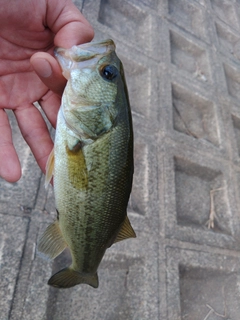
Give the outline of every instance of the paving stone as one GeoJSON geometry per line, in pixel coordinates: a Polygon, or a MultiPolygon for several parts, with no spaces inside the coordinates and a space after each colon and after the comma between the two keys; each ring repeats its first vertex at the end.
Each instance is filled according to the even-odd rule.
{"type": "Polygon", "coordinates": [[[227,52],[228,52],[233,55],[237,55],[237,46],[239,39],[236,31],[235,33],[231,28],[229,28],[220,21],[216,21],[218,22],[215,22],[216,30],[220,45],[221,49],[224,53],[227,52]]]}
{"type": "Polygon", "coordinates": [[[197,154],[186,153],[186,148],[183,152],[173,150],[168,162],[171,163],[170,170],[165,172],[169,180],[166,186],[168,191],[166,195],[167,199],[167,217],[168,221],[166,233],[171,237],[176,237],[182,240],[186,241],[225,247],[232,248],[239,248],[239,226],[238,215],[236,215],[236,211],[234,198],[230,199],[228,195],[233,193],[232,187],[230,183],[232,177],[226,168],[226,164],[223,165],[215,160],[205,159],[205,161],[197,154]],[[208,223],[214,211],[214,227],[210,228],[208,223]],[[200,162],[197,161],[200,157],[200,162]]]}
{"type": "Polygon", "coordinates": [[[238,29],[239,27],[239,25],[236,10],[235,6],[234,1],[232,2],[228,0],[225,0],[220,3],[219,1],[215,0],[210,0],[212,7],[216,14],[219,19],[223,21],[227,24],[233,28],[238,29]]]}
{"type": "Polygon", "coordinates": [[[19,271],[21,264],[21,260],[23,253],[29,220],[27,218],[23,218],[10,215],[6,215],[0,214],[0,276],[1,282],[0,301],[1,319],[8,319],[9,315],[10,315],[15,288],[18,278],[19,271]]]}
{"type": "Polygon", "coordinates": [[[138,1],[133,1],[123,0],[121,3],[114,0],[97,0],[95,1],[88,1],[84,2],[83,13],[91,22],[95,28],[96,32],[101,31],[107,36],[111,37],[137,49],[141,52],[145,52],[146,54],[155,57],[153,58],[159,60],[159,56],[157,50],[154,50],[159,43],[160,39],[155,37],[154,36],[158,23],[156,15],[150,15],[148,11],[146,13],[147,6],[141,5],[142,3],[138,1]]]}
{"type": "Polygon", "coordinates": [[[191,32],[197,36],[207,41],[209,41],[207,33],[206,17],[205,16],[206,14],[204,8],[194,1],[182,0],[184,1],[172,0],[168,0],[168,13],[171,19],[178,24],[187,30],[191,32]]]}
{"type": "Polygon", "coordinates": [[[214,254],[207,252],[200,252],[192,250],[185,250],[169,247],[167,250],[167,281],[169,305],[167,319],[171,320],[186,319],[190,320],[194,319],[198,320],[205,319],[238,319],[240,306],[237,301],[239,298],[239,290],[238,286],[239,278],[239,257],[233,257],[225,255],[214,254]]]}
{"type": "MultiPolygon", "coordinates": [[[[48,287],[47,282],[50,276],[64,267],[70,264],[69,252],[66,252],[57,258],[54,262],[45,259],[37,252],[32,256],[31,269],[29,274],[28,285],[24,292],[21,292],[21,296],[25,293],[22,309],[18,310],[16,307],[15,314],[19,316],[21,312],[21,319],[64,319],[68,318],[75,319],[99,319],[99,317],[105,319],[140,319],[155,318],[156,316],[157,296],[158,289],[157,272],[158,247],[156,242],[148,240],[150,247],[146,253],[145,248],[146,235],[141,234],[138,239],[138,243],[134,244],[132,240],[127,243],[117,244],[113,248],[109,249],[99,269],[99,280],[100,284],[97,290],[85,285],[76,287],[66,290],[61,290],[48,287]],[[139,242],[143,244],[140,247],[139,242]]],[[[46,222],[39,225],[37,238],[40,236],[46,227],[46,222]]],[[[12,319],[16,319],[12,315],[12,319]]]]}
{"type": "Polygon", "coordinates": [[[173,119],[173,123],[174,129],[178,131],[193,137],[196,139],[203,139],[215,145],[215,146],[219,146],[219,138],[217,128],[217,124],[215,110],[216,109],[213,103],[194,93],[185,89],[177,84],[172,84],[173,119]]]}
{"type": "Polygon", "coordinates": [[[232,115],[232,119],[234,130],[235,138],[237,145],[238,154],[240,157],[240,118],[236,117],[238,116],[232,115]]]}
{"type": "Polygon", "coordinates": [[[180,69],[186,70],[187,72],[192,73],[195,77],[201,81],[210,81],[210,73],[209,62],[206,53],[204,49],[200,47],[195,45],[194,42],[191,42],[185,38],[173,31],[170,31],[171,56],[171,62],[175,65],[180,69]]]}
{"type": "Polygon", "coordinates": [[[2,251],[0,273],[3,285],[0,307],[0,320],[26,320],[30,319],[59,320],[67,319],[140,320],[154,319],[169,320],[239,320],[240,198],[240,70],[239,63],[240,55],[239,26],[240,2],[236,0],[159,0],[84,0],[73,1],[94,27],[96,40],[112,38],[117,46],[117,52],[124,66],[132,109],[135,141],[135,170],[133,187],[128,208],[129,216],[138,238],[119,243],[109,248],[99,268],[100,285],[97,290],[85,285],[80,285],[67,290],[59,290],[46,285],[50,276],[70,263],[70,257],[67,251],[53,261],[47,260],[36,251],[38,239],[48,224],[56,218],[53,190],[51,186],[45,191],[43,177],[20,134],[14,116],[9,113],[15,143],[23,168],[23,177],[17,184],[9,184],[0,179],[0,247],[2,251]]]}

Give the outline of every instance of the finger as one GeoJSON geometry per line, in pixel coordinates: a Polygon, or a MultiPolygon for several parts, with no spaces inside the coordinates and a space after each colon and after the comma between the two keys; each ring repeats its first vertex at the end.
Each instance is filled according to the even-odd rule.
{"type": "Polygon", "coordinates": [[[73,4],[71,0],[63,1],[53,0],[48,2],[47,19],[47,25],[56,35],[54,39],[54,44],[59,47],[68,48],[72,47],[73,45],[77,45],[82,43],[91,41],[94,35],[94,32],[92,27],[80,12],[77,7],[73,4]]]}
{"type": "Polygon", "coordinates": [[[9,182],[15,182],[20,179],[21,175],[21,168],[19,160],[15,149],[13,145],[12,138],[11,128],[9,122],[8,117],[6,113],[2,108],[0,111],[0,134],[1,138],[0,143],[0,176],[4,179],[9,182]]]}
{"type": "Polygon", "coordinates": [[[45,85],[52,91],[56,93],[60,96],[61,96],[63,91],[66,84],[66,79],[63,77],[62,72],[60,66],[57,61],[54,57],[47,53],[41,52],[37,53],[36,53],[31,57],[30,61],[32,66],[34,70],[45,85]]]}
{"type": "Polygon", "coordinates": [[[61,102],[61,98],[57,95],[50,91],[39,101],[42,109],[46,115],[51,124],[55,129],[56,127],[57,117],[58,111],[60,107],[61,102]]]}
{"type": "Polygon", "coordinates": [[[50,136],[48,129],[44,120],[41,114],[38,109],[31,105],[15,110],[15,115],[17,119],[21,132],[26,142],[28,143],[37,162],[42,171],[45,173],[45,169],[47,160],[50,153],[53,147],[53,143],[50,136]]]}

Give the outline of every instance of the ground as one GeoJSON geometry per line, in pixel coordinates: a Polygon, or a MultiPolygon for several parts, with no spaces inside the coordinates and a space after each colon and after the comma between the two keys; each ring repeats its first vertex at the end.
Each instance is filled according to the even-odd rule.
{"type": "Polygon", "coordinates": [[[94,27],[97,39],[113,38],[117,45],[117,52],[124,65],[132,109],[135,139],[135,169],[133,189],[128,209],[131,222],[137,234],[137,238],[118,243],[109,249],[99,269],[99,289],[94,289],[86,285],[80,285],[70,289],[60,290],[48,287],[47,281],[53,272],[67,265],[69,257],[66,252],[54,261],[47,260],[36,251],[36,243],[45,228],[56,216],[52,189],[44,190],[44,179],[30,151],[20,135],[14,117],[10,114],[14,140],[23,168],[23,176],[19,182],[10,184],[0,179],[0,320],[66,320],[98,320],[240,320],[240,314],[240,36],[240,0],[76,0],[75,3],[94,27]]]}

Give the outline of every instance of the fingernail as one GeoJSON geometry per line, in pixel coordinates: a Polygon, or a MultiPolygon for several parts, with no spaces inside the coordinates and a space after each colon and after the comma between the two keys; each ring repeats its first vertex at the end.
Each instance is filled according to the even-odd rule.
{"type": "Polygon", "coordinates": [[[47,78],[51,76],[52,74],[52,70],[51,66],[47,60],[40,58],[36,59],[35,58],[34,65],[35,70],[40,77],[47,78]]]}

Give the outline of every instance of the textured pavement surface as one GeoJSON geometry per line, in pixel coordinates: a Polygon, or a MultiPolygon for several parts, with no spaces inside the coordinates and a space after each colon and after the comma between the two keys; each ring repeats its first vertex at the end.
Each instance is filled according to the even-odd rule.
{"type": "Polygon", "coordinates": [[[83,284],[70,289],[60,290],[48,286],[47,281],[51,274],[68,264],[69,257],[66,252],[53,261],[44,259],[36,250],[36,244],[42,232],[55,216],[53,189],[44,190],[44,177],[39,170],[29,149],[19,133],[14,117],[9,113],[14,135],[14,141],[20,157],[24,175],[18,183],[10,184],[0,179],[0,320],[92,320],[96,319],[107,320],[240,320],[240,314],[240,0],[78,0],[74,2],[95,28],[96,39],[113,38],[117,45],[117,53],[124,63],[132,108],[135,137],[135,172],[133,189],[129,205],[129,216],[138,238],[118,243],[108,250],[99,268],[100,286],[97,290],[83,284]]]}

